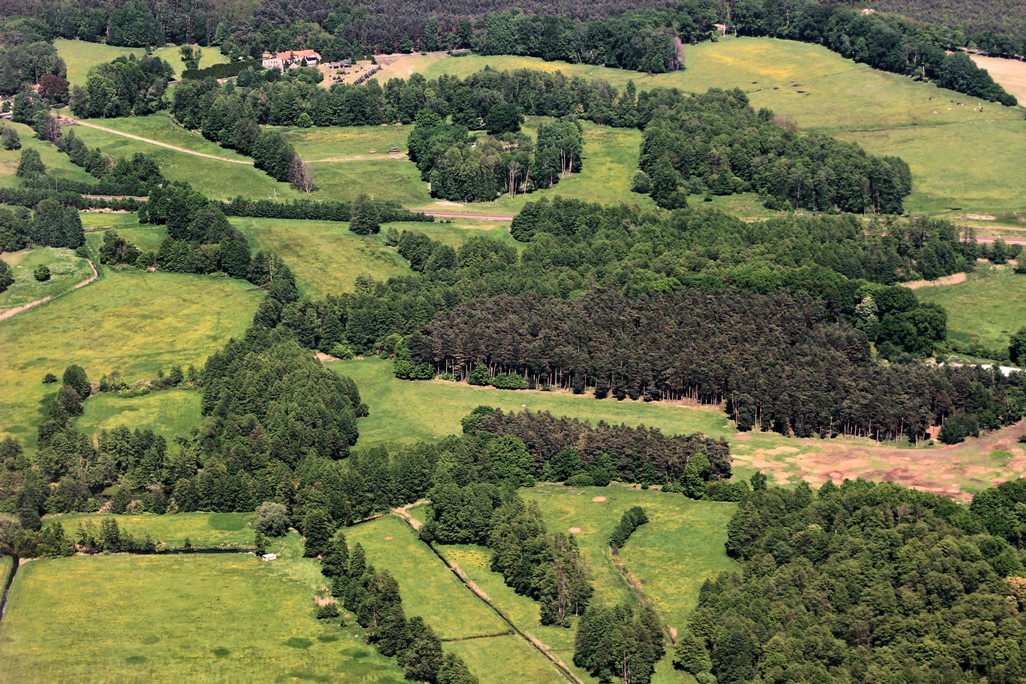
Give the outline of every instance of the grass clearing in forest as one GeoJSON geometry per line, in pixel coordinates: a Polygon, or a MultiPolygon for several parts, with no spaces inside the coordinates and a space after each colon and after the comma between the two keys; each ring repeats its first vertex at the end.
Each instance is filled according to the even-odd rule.
{"type": "Polygon", "coordinates": [[[58,180],[67,180],[85,182],[95,182],[94,178],[83,169],[72,164],[66,155],[59,152],[56,147],[37,138],[29,126],[4,120],[3,125],[11,128],[17,132],[21,143],[21,150],[4,150],[0,147],[0,188],[15,188],[21,186],[21,179],[16,174],[23,150],[31,148],[38,151],[49,176],[58,180]]]}
{"type": "Polygon", "coordinates": [[[282,680],[355,681],[378,684],[398,684],[404,680],[400,668],[366,644],[363,630],[354,625],[340,628],[337,620],[318,621],[314,616],[312,571],[317,561],[298,557],[302,551],[290,549],[286,555],[273,563],[262,563],[251,554],[146,556],[118,555],[64,558],[34,561],[20,567],[0,629],[0,652],[5,678],[18,682],[95,681],[121,682],[254,681],[279,676],[282,680]]]}
{"type": "Polygon", "coordinates": [[[948,334],[951,339],[966,343],[981,344],[992,350],[1007,350],[1010,336],[1026,325],[1026,275],[1016,274],[1010,266],[993,266],[980,264],[976,272],[969,274],[964,282],[955,284],[924,287],[916,290],[917,297],[924,301],[941,305],[948,312],[948,334]]]}
{"type": "Polygon", "coordinates": [[[173,365],[200,367],[211,353],[221,348],[229,338],[243,335],[263,294],[240,280],[192,275],[101,269],[101,278],[93,284],[0,323],[0,407],[0,435],[11,434],[31,447],[35,444],[37,427],[59,384],[45,385],[41,381],[48,371],[60,376],[68,364],[81,364],[92,381],[116,369],[129,382],[150,378],[159,370],[167,371],[173,365]]]}
{"type": "Polygon", "coordinates": [[[280,256],[295,274],[301,291],[307,296],[316,298],[351,290],[358,275],[365,274],[379,280],[385,280],[392,276],[410,273],[408,266],[395,250],[385,247],[382,235],[372,236],[360,236],[352,233],[345,222],[270,219],[234,217],[230,221],[250,240],[252,248],[270,251],[280,256]]]}
{"type": "Polygon", "coordinates": [[[71,249],[45,247],[39,247],[12,253],[4,254],[2,258],[11,268],[15,282],[5,291],[0,294],[0,313],[46,297],[52,297],[71,290],[75,285],[90,278],[93,273],[86,259],[76,256],[71,249]],[[39,265],[50,268],[51,276],[50,280],[39,282],[34,276],[34,271],[39,265]]]}
{"type": "Polygon", "coordinates": [[[239,549],[248,550],[253,548],[255,533],[252,523],[255,513],[225,513],[193,512],[161,515],[151,513],[137,514],[110,514],[88,513],[47,516],[44,520],[44,525],[60,522],[68,536],[74,537],[79,526],[91,523],[98,534],[103,520],[112,519],[116,521],[122,533],[127,532],[138,540],[148,534],[154,541],[168,549],[183,549],[187,538],[192,548],[201,549],[239,549]]]}
{"type": "MultiPolygon", "coordinates": [[[[145,55],[145,49],[122,47],[78,40],[57,39],[53,42],[59,54],[64,60],[67,67],[67,78],[71,85],[85,85],[89,69],[94,66],[111,61],[119,57],[134,54],[137,58],[145,55]]],[[[181,59],[179,46],[169,45],[154,50],[152,54],[167,61],[173,69],[176,79],[180,76],[185,67],[181,59]]],[[[193,46],[201,51],[200,68],[227,62],[228,58],[215,46],[201,47],[193,46]]]]}
{"type": "Polygon", "coordinates": [[[76,419],[74,424],[77,429],[89,435],[95,435],[102,430],[110,430],[119,426],[142,430],[149,429],[165,439],[171,452],[176,450],[175,437],[189,437],[202,422],[201,407],[201,391],[192,389],[170,389],[152,392],[146,395],[128,398],[110,393],[99,393],[90,397],[83,405],[84,414],[76,419]]]}
{"type": "Polygon", "coordinates": [[[119,236],[130,241],[143,252],[150,251],[157,252],[162,242],[167,236],[166,226],[153,224],[140,224],[137,213],[89,212],[80,212],[88,243],[93,252],[97,254],[103,241],[103,233],[108,230],[115,230],[119,236]]]}

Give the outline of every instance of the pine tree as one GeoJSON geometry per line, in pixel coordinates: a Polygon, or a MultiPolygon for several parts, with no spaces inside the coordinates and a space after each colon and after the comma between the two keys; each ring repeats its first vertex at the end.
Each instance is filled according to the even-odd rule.
{"type": "Polygon", "coordinates": [[[331,531],[328,516],[323,510],[316,508],[305,515],[303,527],[303,533],[305,538],[304,549],[304,557],[315,557],[321,555],[326,549],[331,536],[331,531]]]}

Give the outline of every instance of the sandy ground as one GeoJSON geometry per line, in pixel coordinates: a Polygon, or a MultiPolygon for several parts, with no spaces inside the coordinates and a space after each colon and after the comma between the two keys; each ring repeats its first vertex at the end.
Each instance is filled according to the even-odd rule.
{"type": "Polygon", "coordinates": [[[951,285],[958,284],[966,281],[967,275],[964,271],[933,280],[919,280],[902,283],[906,288],[915,289],[932,286],[951,285]]]}
{"type": "Polygon", "coordinates": [[[980,67],[986,69],[993,79],[1010,93],[1017,97],[1021,105],[1026,103],[1026,62],[1018,60],[977,55],[970,55],[974,62],[980,67]]]}

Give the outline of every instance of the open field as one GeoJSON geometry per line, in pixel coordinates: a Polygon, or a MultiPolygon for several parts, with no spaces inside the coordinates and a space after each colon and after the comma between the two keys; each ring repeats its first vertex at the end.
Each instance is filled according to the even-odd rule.
{"type": "Polygon", "coordinates": [[[85,212],[80,213],[86,234],[87,241],[94,253],[97,253],[103,240],[103,233],[107,230],[114,230],[122,237],[130,241],[143,251],[157,251],[161,243],[167,236],[167,229],[164,225],[140,224],[137,213],[85,212]]]}
{"type": "Polygon", "coordinates": [[[480,405],[494,406],[507,410],[549,411],[556,415],[567,415],[594,422],[601,420],[618,423],[641,424],[657,427],[674,434],[700,432],[716,436],[726,436],[732,432],[723,414],[714,408],[696,407],[627,401],[601,400],[564,393],[533,391],[504,391],[445,381],[414,382],[394,379],[391,361],[374,358],[331,363],[330,367],[339,373],[353,378],[360,390],[361,396],[370,408],[370,415],[360,421],[360,446],[433,439],[461,432],[461,418],[480,405]]]}
{"type": "Polygon", "coordinates": [[[424,72],[428,79],[446,73],[464,76],[489,65],[497,69],[530,68],[603,79],[620,88],[630,79],[641,89],[666,86],[699,93],[713,87],[745,89],[755,107],[767,107],[797,123],[803,129],[820,131],[862,144],[869,152],[901,156],[911,164],[914,175],[914,190],[905,207],[912,211],[951,215],[966,211],[993,213],[1022,211],[1026,206],[1020,190],[1026,183],[1026,168],[1020,162],[1026,152],[1026,125],[1020,108],[1007,108],[857,64],[818,46],[774,39],[737,38],[687,47],[687,70],[652,76],[610,68],[542,61],[534,58],[502,56],[445,58],[425,62],[424,72]]]}
{"type": "Polygon", "coordinates": [[[241,281],[180,274],[148,273],[133,270],[117,271],[104,269],[99,281],[42,306],[0,323],[0,349],[5,350],[0,360],[0,433],[13,435],[31,446],[35,443],[36,428],[48,402],[56,392],[59,385],[42,385],[42,378],[48,371],[60,375],[65,367],[75,362],[84,367],[92,380],[102,375],[118,369],[129,382],[150,377],[159,369],[168,370],[171,365],[201,365],[212,352],[222,347],[229,338],[244,333],[263,294],[241,281]]]}
{"type": "MultiPolygon", "coordinates": [[[[413,129],[413,125],[384,125],[378,126],[327,127],[303,128],[279,128],[305,161],[318,164],[338,160],[354,160],[359,157],[371,161],[379,161],[383,163],[395,163],[405,160],[390,158],[389,151],[391,147],[398,147],[401,155],[406,153],[408,136],[413,129]]],[[[321,167],[315,167],[315,173],[321,167]]]]}
{"type": "MultiPolygon", "coordinates": [[[[89,122],[124,133],[154,140],[193,151],[245,162],[252,163],[251,159],[233,150],[225,148],[203,137],[198,133],[187,130],[175,122],[167,111],[162,111],[147,116],[137,117],[109,118],[89,120],[89,122]]],[[[74,129],[77,135],[83,132],[83,127],[79,126],[74,129]]]]}
{"type": "MultiPolygon", "coordinates": [[[[145,49],[121,47],[76,40],[56,39],[54,43],[60,56],[64,59],[67,67],[67,78],[72,85],[85,85],[89,67],[114,60],[118,57],[134,54],[138,57],[145,55],[145,49]]],[[[176,78],[180,76],[185,67],[181,59],[178,46],[165,46],[154,51],[154,55],[163,59],[173,67],[176,78]]],[[[202,52],[200,63],[201,68],[215,64],[227,62],[227,57],[221,54],[217,47],[209,47],[199,48],[202,52]]]]}
{"type": "Polygon", "coordinates": [[[361,543],[366,550],[368,562],[380,569],[387,569],[399,583],[403,598],[404,608],[408,616],[420,615],[432,626],[441,639],[454,640],[444,644],[445,650],[460,654],[483,684],[513,681],[534,682],[561,682],[565,681],[552,664],[515,634],[507,634],[509,627],[495,612],[463,586],[453,573],[438,559],[407,524],[395,516],[388,516],[345,530],[349,544],[361,543]]]}
{"type": "Polygon", "coordinates": [[[736,477],[747,478],[761,470],[778,483],[794,483],[803,478],[818,487],[828,479],[838,483],[856,477],[894,482],[959,499],[1001,481],[1026,475],[1026,450],[1015,440],[1026,431],[1024,422],[953,447],[936,445],[913,448],[906,442],[881,444],[865,438],[793,438],[767,432],[738,433],[719,407],[636,401],[597,400],[592,397],[553,392],[500,390],[438,380],[417,382],[394,379],[390,362],[374,358],[332,362],[329,367],[355,380],[371,414],[360,421],[360,448],[391,443],[436,439],[461,432],[460,420],[480,404],[511,410],[547,411],[592,422],[604,421],[661,428],[667,434],[701,433],[729,440],[736,477]]]}
{"type": "Polygon", "coordinates": [[[408,266],[395,250],[386,248],[381,236],[359,236],[349,231],[347,223],[233,217],[230,222],[246,235],[254,247],[271,251],[281,256],[295,274],[300,288],[305,295],[316,298],[351,290],[357,276],[366,274],[380,280],[409,272],[408,266]]]}
{"type": "Polygon", "coordinates": [[[47,247],[40,247],[2,255],[3,260],[11,267],[15,281],[6,291],[0,294],[0,313],[49,296],[54,296],[70,290],[77,284],[91,277],[93,273],[86,259],[76,256],[72,250],[47,247]],[[39,282],[33,276],[34,268],[43,265],[49,267],[52,275],[49,281],[39,282]]]}
{"type": "Polygon", "coordinates": [[[150,429],[167,441],[169,450],[177,450],[174,439],[179,436],[189,437],[194,429],[198,428],[202,422],[201,407],[201,394],[200,390],[180,389],[154,391],[147,395],[129,398],[107,393],[99,393],[90,397],[83,405],[84,413],[75,420],[75,428],[90,435],[120,426],[136,429],[150,429]]]}
{"type": "Polygon", "coordinates": [[[384,684],[403,682],[402,671],[367,645],[360,627],[339,628],[337,620],[317,621],[314,616],[310,570],[317,562],[295,558],[291,554],[274,563],[262,563],[251,555],[99,556],[33,561],[19,569],[0,631],[0,658],[4,663],[4,678],[21,682],[68,681],[253,681],[272,673],[283,680],[350,681],[384,684]]]}
{"type": "Polygon", "coordinates": [[[463,244],[470,237],[482,235],[508,242],[519,250],[525,245],[513,239],[509,232],[510,223],[506,221],[494,220],[479,220],[455,218],[451,219],[439,219],[431,223],[419,222],[398,222],[383,225],[383,232],[393,227],[398,231],[409,231],[422,233],[433,239],[456,248],[463,244]]]}
{"type": "Polygon", "coordinates": [[[1007,350],[1010,336],[1026,324],[1026,276],[1015,274],[1010,266],[989,266],[981,264],[977,272],[969,274],[965,281],[960,283],[918,288],[916,294],[921,300],[942,305],[948,314],[948,337],[961,342],[982,344],[993,350],[1007,350]]]}
{"type": "MultiPolygon", "coordinates": [[[[153,157],[168,180],[189,182],[194,189],[214,199],[230,199],[238,195],[258,199],[269,198],[283,200],[306,196],[294,190],[286,183],[277,182],[265,173],[251,166],[198,156],[84,126],[74,126],[75,134],[91,147],[100,147],[113,157],[129,157],[138,151],[153,157]]],[[[169,126],[166,117],[157,116],[118,120],[137,131],[131,133],[195,151],[202,147],[204,152],[229,158],[238,154],[205,141],[201,136],[169,126]],[[194,136],[188,146],[179,144],[182,136],[194,136]]],[[[108,120],[102,118],[97,124],[110,128],[108,120]]]]}
{"type": "Polygon", "coordinates": [[[1021,105],[1026,105],[1026,62],[1014,59],[990,57],[981,55],[970,55],[973,61],[980,67],[988,71],[992,78],[1007,91],[1016,97],[1021,105]]]}
{"type": "Polygon", "coordinates": [[[15,175],[23,150],[30,148],[37,150],[50,176],[59,180],[64,179],[75,181],[89,182],[96,181],[86,171],[72,164],[66,155],[62,154],[52,145],[36,138],[31,128],[23,124],[5,121],[4,125],[13,128],[18,134],[22,146],[21,150],[6,150],[0,149],[0,187],[11,188],[20,186],[21,180],[15,175]]]}
{"type": "Polygon", "coordinates": [[[91,522],[98,532],[104,519],[115,519],[123,533],[127,531],[138,539],[148,533],[155,542],[162,543],[167,549],[182,549],[185,545],[185,539],[189,539],[191,547],[202,549],[220,548],[227,549],[237,548],[249,550],[253,548],[255,531],[251,525],[255,513],[221,513],[196,512],[161,515],[153,514],[124,514],[120,515],[91,513],[46,516],[43,525],[60,522],[69,535],[75,535],[78,527],[91,522]]]}

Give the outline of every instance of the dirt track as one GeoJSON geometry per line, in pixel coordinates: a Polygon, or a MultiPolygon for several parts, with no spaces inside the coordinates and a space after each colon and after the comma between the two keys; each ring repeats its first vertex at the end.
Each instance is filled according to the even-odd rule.
{"type": "Polygon", "coordinates": [[[507,214],[487,214],[471,212],[451,212],[443,211],[423,210],[422,213],[439,218],[446,218],[480,220],[508,222],[513,220],[514,216],[507,214]]]}
{"type": "Polygon", "coordinates": [[[80,125],[123,137],[170,149],[190,155],[243,165],[252,166],[253,161],[235,159],[198,152],[181,147],[147,138],[126,133],[113,129],[90,123],[70,117],[63,116],[62,121],[75,125],[80,125]]]}
{"type": "Polygon", "coordinates": [[[98,272],[95,266],[91,260],[87,260],[93,272],[91,277],[74,285],[71,289],[56,295],[48,296],[8,310],[0,313],[0,321],[6,320],[35,307],[62,296],[80,288],[87,286],[98,279],[98,272]]]}

